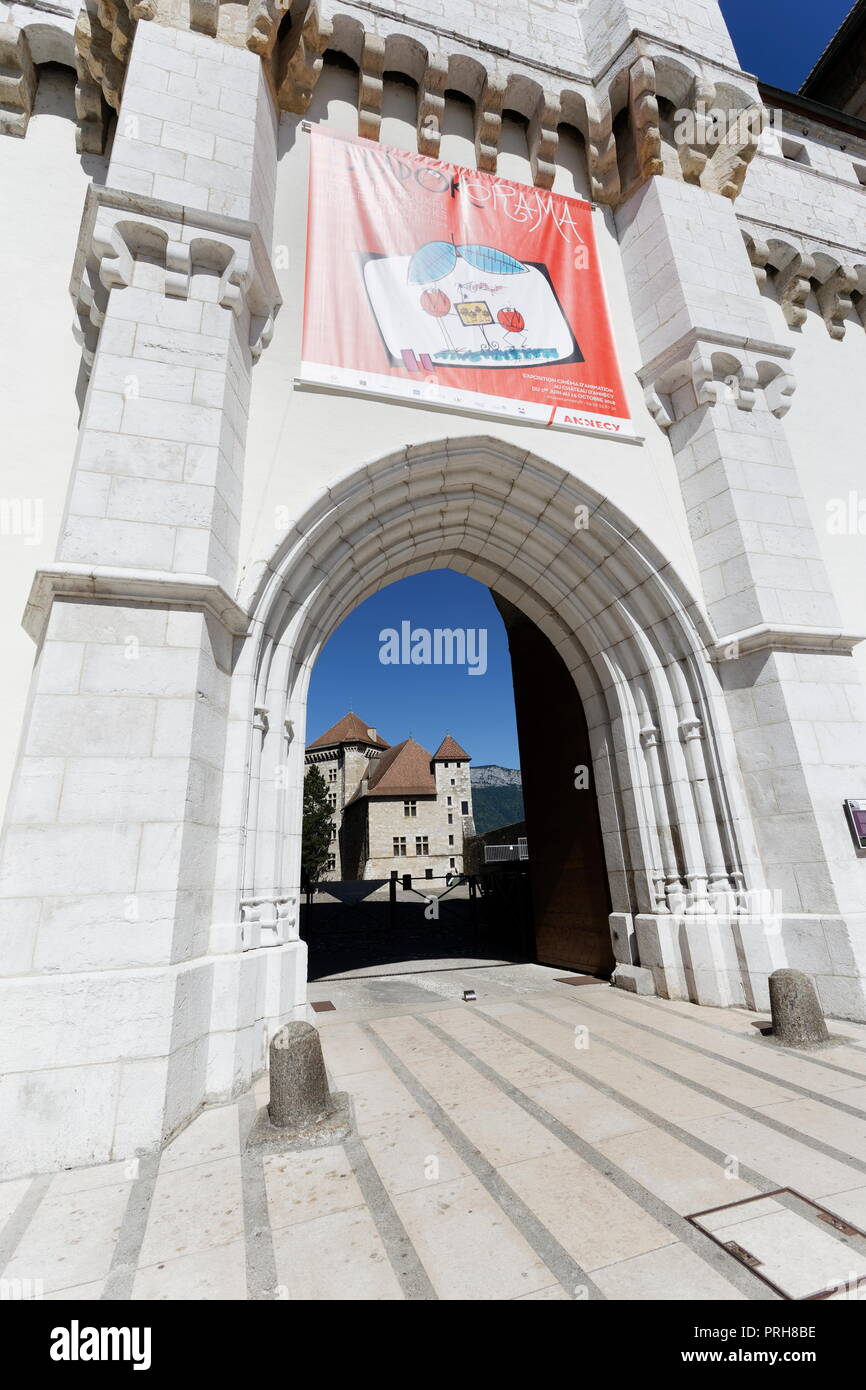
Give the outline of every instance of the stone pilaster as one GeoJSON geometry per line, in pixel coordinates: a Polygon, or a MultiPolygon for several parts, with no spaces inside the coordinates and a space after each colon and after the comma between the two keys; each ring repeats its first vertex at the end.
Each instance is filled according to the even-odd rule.
{"type": "Polygon", "coordinates": [[[155,1145],[185,1121],[205,1099],[245,1084],[263,1061],[266,1029],[261,1001],[269,990],[250,986],[264,948],[242,954],[241,926],[214,951],[213,909],[234,640],[247,630],[247,617],[235,602],[238,527],[251,369],[268,335],[279,300],[269,258],[275,163],[275,116],[257,55],[205,37],[143,22],[135,31],[107,187],[89,190],[72,281],[90,374],[64,524],[54,564],[37,575],[26,620],[38,648],[31,698],[2,853],[4,998],[2,1004],[3,1112],[12,1135],[11,1168],[100,1162],[155,1145]]]}
{"type": "Polygon", "coordinates": [[[781,931],[788,962],[817,976],[825,1008],[837,1015],[863,1017],[866,968],[866,868],[853,849],[842,811],[844,797],[854,795],[866,761],[866,732],[861,721],[865,697],[849,652],[857,639],[844,633],[782,423],[795,398],[790,348],[774,343],[731,202],[697,187],[657,177],[646,184],[617,212],[617,223],[644,365],[640,373],[654,417],[666,431],[675,457],[706,602],[718,639],[714,657],[731,718],[738,757],[751,803],[765,882],[773,896],[768,929],[781,931]]]}

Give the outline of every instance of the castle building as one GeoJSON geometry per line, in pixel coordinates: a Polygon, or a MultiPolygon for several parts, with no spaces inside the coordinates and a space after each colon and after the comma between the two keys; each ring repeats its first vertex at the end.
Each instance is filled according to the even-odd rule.
{"type": "Polygon", "coordinates": [[[463,872],[465,839],[474,834],[469,756],[449,734],[432,755],[411,737],[391,747],[351,712],[306,748],[306,767],[317,766],[327,786],[333,812],[332,850],[323,879],[386,879],[394,872],[428,880],[463,872]]]}
{"type": "MultiPolygon", "coordinates": [[[[298,929],[309,676],[323,644],[358,603],[393,581],[430,569],[453,568],[492,590],[509,629],[539,961],[596,972],[619,987],[712,1007],[767,1007],[769,974],[782,965],[808,972],[830,1017],[866,1021],[866,391],[866,124],[862,102],[862,0],[800,94],[763,86],[742,67],[716,0],[456,0],[434,7],[420,0],[0,0],[0,134],[3,420],[0,797],[6,805],[0,860],[0,1113],[4,1177],[151,1152],[208,1103],[240,1094],[263,1069],[275,1028],[306,1015],[307,954],[298,929]]],[[[366,731],[325,751],[348,789],[340,824],[365,813],[364,872],[450,862],[447,823],[427,831],[429,855],[412,855],[415,825],[468,770],[366,731]]],[[[441,658],[463,656],[453,631],[441,658]]]]}

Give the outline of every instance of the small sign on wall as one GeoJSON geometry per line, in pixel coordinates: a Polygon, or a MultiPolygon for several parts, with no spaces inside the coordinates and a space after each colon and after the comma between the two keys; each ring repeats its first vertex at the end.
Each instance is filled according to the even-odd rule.
{"type": "Polygon", "coordinates": [[[847,799],[844,804],[852,835],[856,846],[861,849],[866,850],[866,799],[847,799]]]}

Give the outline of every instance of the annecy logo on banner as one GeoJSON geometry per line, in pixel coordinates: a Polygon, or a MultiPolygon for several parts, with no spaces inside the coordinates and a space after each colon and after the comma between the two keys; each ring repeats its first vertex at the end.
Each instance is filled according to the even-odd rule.
{"type": "Polygon", "coordinates": [[[312,127],[307,267],[301,382],[577,430],[634,438],[616,358],[588,203],[484,173],[312,127]]]}

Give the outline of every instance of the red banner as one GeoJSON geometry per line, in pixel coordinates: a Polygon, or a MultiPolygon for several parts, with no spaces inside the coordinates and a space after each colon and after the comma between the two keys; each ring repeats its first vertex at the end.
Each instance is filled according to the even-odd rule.
{"type": "Polygon", "coordinates": [[[593,230],[591,204],[498,177],[312,127],[305,308],[301,380],[311,384],[572,429],[634,437],[615,354],[593,230]]]}

